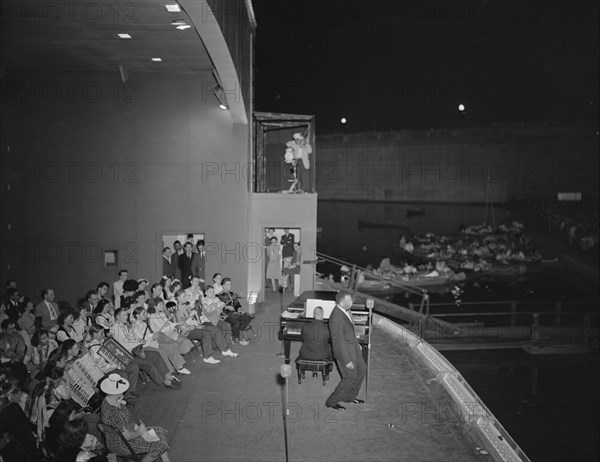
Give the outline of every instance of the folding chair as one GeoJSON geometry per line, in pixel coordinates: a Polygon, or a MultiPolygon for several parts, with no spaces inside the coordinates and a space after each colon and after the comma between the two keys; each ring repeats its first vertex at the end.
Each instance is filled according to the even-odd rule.
{"type": "MultiPolygon", "coordinates": [[[[100,431],[104,436],[105,441],[107,441],[106,437],[106,433],[109,431],[117,434],[122,441],[128,449],[131,454],[126,456],[117,455],[117,459],[124,462],[129,462],[133,460],[135,462],[141,462],[143,454],[136,454],[135,452],[123,434],[115,427],[109,424],[102,422],[98,422],[97,426],[100,431]]],[[[112,452],[114,450],[107,445],[107,449],[112,452]]]]}

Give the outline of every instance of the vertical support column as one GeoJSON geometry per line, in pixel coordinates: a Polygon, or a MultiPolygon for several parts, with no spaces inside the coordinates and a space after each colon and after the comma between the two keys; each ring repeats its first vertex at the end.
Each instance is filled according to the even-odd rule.
{"type": "Polygon", "coordinates": [[[562,302],[558,301],[560,302],[556,302],[555,311],[555,318],[554,323],[555,327],[559,327],[562,325],[561,324],[562,302]]]}
{"type": "Polygon", "coordinates": [[[513,327],[516,325],[516,311],[517,305],[516,301],[512,301],[510,302],[511,306],[511,311],[510,322],[510,326],[513,327]]]}
{"type": "Polygon", "coordinates": [[[589,313],[585,313],[583,319],[583,339],[585,343],[589,343],[591,335],[591,314],[589,313]]]}
{"type": "Polygon", "coordinates": [[[533,322],[531,328],[531,341],[536,343],[539,339],[540,334],[539,331],[540,327],[539,322],[539,313],[533,313],[533,322]]]}

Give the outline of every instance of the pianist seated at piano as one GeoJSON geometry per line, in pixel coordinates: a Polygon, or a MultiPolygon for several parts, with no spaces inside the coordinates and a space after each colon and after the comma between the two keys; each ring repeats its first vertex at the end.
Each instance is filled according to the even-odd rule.
{"type": "Polygon", "coordinates": [[[320,306],[314,307],[314,319],[303,326],[301,334],[302,345],[299,354],[299,359],[312,360],[328,360],[332,359],[330,343],[330,334],[328,326],[324,319],[324,309],[320,306]]]}

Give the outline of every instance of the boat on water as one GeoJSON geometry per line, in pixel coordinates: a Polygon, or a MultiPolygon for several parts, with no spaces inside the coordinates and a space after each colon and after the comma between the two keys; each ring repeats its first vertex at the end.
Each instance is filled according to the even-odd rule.
{"type": "Polygon", "coordinates": [[[407,288],[425,288],[442,286],[466,280],[466,274],[462,272],[451,276],[433,276],[429,277],[420,275],[408,277],[397,277],[386,279],[366,279],[358,283],[357,290],[369,293],[377,292],[380,293],[389,293],[389,294],[402,292],[407,288]]]}
{"type": "Polygon", "coordinates": [[[358,228],[391,228],[395,229],[408,228],[409,226],[408,221],[396,222],[397,223],[387,222],[373,222],[360,219],[358,221],[358,228]]]}
{"type": "Polygon", "coordinates": [[[407,209],[406,214],[407,217],[415,216],[424,214],[425,212],[425,208],[421,207],[412,207],[407,209]]]}

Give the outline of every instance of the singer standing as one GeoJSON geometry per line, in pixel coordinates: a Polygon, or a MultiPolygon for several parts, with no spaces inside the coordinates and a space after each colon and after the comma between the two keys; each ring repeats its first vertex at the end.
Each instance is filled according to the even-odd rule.
{"type": "Polygon", "coordinates": [[[356,337],[352,315],[350,310],[353,302],[351,293],[340,291],[336,296],[336,305],[329,318],[329,324],[333,353],[342,378],[336,388],[326,401],[327,407],[339,410],[346,409],[340,402],[361,404],[365,401],[356,398],[366,374],[366,365],[362,356],[362,349],[356,337]]]}

